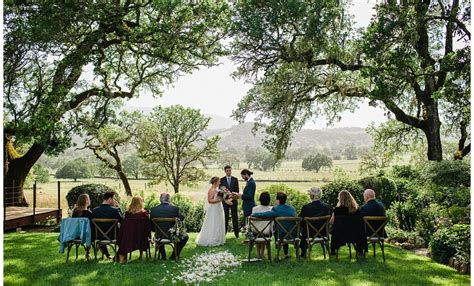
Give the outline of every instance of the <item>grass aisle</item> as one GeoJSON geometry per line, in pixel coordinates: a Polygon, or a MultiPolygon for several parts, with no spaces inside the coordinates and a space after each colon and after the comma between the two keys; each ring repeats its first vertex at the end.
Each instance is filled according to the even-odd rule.
{"type": "MultiPolygon", "coordinates": [[[[358,285],[470,285],[470,276],[458,274],[454,269],[434,262],[428,258],[418,256],[391,246],[386,246],[387,263],[383,263],[381,256],[377,256],[376,261],[370,256],[361,262],[349,261],[347,246],[341,250],[339,262],[324,260],[320,246],[313,250],[312,261],[303,260],[298,263],[294,257],[293,248],[289,247],[293,259],[276,263],[259,262],[249,264],[245,263],[237,270],[213,281],[213,285],[358,285]]],[[[59,245],[56,233],[12,233],[4,235],[4,285],[159,285],[167,271],[176,274],[176,265],[172,262],[137,260],[138,252],[132,257],[132,261],[125,265],[115,264],[107,261],[87,262],[84,258],[84,251],[80,252],[80,260],[65,265],[65,254],[59,254],[59,245]]],[[[240,257],[246,257],[247,247],[229,234],[227,244],[221,247],[209,248],[196,247],[194,241],[196,234],[193,233],[182,254],[182,259],[207,251],[216,251],[227,250],[240,257]]],[[[170,280],[165,284],[171,284],[170,280]]]]}

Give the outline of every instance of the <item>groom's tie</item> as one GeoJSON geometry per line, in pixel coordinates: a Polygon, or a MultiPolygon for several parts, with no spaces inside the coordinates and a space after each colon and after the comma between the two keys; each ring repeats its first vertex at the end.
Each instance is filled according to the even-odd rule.
{"type": "Polygon", "coordinates": [[[227,182],[230,189],[230,177],[227,177],[227,182]]]}

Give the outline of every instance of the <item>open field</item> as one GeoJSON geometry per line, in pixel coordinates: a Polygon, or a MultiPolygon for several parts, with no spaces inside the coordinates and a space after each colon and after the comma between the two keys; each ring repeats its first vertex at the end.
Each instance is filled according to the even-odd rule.
{"type": "MultiPolygon", "coordinates": [[[[129,263],[125,265],[115,264],[109,261],[85,261],[83,249],[78,261],[65,264],[65,254],[59,254],[58,233],[6,233],[4,239],[4,285],[173,285],[168,277],[172,274],[176,275],[183,269],[179,264],[184,264],[183,260],[206,251],[216,252],[226,250],[241,259],[246,258],[247,246],[229,234],[225,246],[206,248],[196,246],[194,242],[196,234],[191,232],[189,241],[181,254],[182,262],[138,260],[136,251],[129,263]]],[[[387,244],[386,249],[386,262],[384,263],[378,250],[376,260],[373,259],[371,254],[358,262],[353,258],[350,262],[347,247],[341,248],[339,260],[331,259],[324,259],[320,247],[314,247],[311,260],[296,261],[293,247],[289,247],[292,259],[279,262],[271,262],[266,261],[251,263],[243,262],[242,266],[209,283],[204,283],[199,285],[365,285],[469,285],[471,276],[459,274],[450,267],[436,263],[429,258],[419,256],[387,244]]],[[[174,285],[184,285],[183,281],[174,285]]],[[[273,248],[272,253],[276,253],[273,248]]]]}
{"type": "MultiPolygon", "coordinates": [[[[356,160],[343,160],[333,161],[333,169],[323,169],[319,173],[306,171],[301,168],[301,160],[295,161],[286,161],[282,162],[281,166],[273,171],[266,172],[255,170],[254,177],[257,183],[257,191],[265,188],[273,184],[286,184],[299,191],[305,191],[314,186],[319,186],[324,184],[333,180],[335,176],[335,170],[343,170],[346,175],[350,178],[354,178],[359,177],[358,166],[360,161],[356,160]]],[[[70,189],[76,186],[89,183],[95,183],[104,184],[116,190],[121,196],[125,196],[122,184],[119,179],[92,178],[88,179],[81,179],[77,181],[61,179],[61,206],[64,211],[63,215],[67,214],[67,202],[65,196],[70,189]]],[[[49,183],[38,184],[37,191],[37,207],[53,207],[57,206],[57,179],[52,177],[49,183]]],[[[150,194],[154,192],[159,193],[166,191],[173,193],[173,188],[169,185],[162,183],[158,185],[148,186],[149,180],[139,179],[130,179],[132,191],[137,194],[142,192],[146,195],[150,194]]],[[[201,181],[195,187],[180,186],[180,193],[196,202],[204,199],[208,186],[208,181],[201,181]]],[[[224,176],[223,170],[216,165],[210,165],[206,170],[209,177],[216,176],[224,176]]],[[[240,169],[247,168],[247,164],[240,164],[239,168],[234,168],[233,175],[239,178],[239,186],[242,191],[246,183],[240,177],[240,169]]],[[[33,194],[32,189],[26,189],[25,191],[28,201],[32,202],[33,194]]]]}

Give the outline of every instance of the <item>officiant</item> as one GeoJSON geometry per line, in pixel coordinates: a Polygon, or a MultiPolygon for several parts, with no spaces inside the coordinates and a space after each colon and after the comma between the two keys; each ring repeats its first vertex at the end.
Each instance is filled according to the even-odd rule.
{"type": "MultiPolygon", "coordinates": [[[[232,199],[232,205],[222,202],[224,210],[225,218],[225,229],[227,233],[228,228],[229,216],[229,209],[231,214],[232,220],[233,230],[236,238],[239,238],[238,214],[238,203],[236,199],[232,199]]],[[[239,186],[238,179],[232,175],[232,170],[231,166],[227,165],[224,168],[225,176],[220,179],[220,188],[224,187],[228,189],[231,193],[239,193],[239,186]]]]}

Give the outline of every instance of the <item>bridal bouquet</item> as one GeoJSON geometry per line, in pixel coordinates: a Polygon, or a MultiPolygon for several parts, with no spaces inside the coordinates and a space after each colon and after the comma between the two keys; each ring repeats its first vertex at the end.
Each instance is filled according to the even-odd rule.
{"type": "Polygon", "coordinates": [[[233,197],[232,196],[232,195],[229,189],[228,190],[225,186],[221,186],[218,192],[218,196],[220,196],[223,200],[227,200],[233,197]]]}

